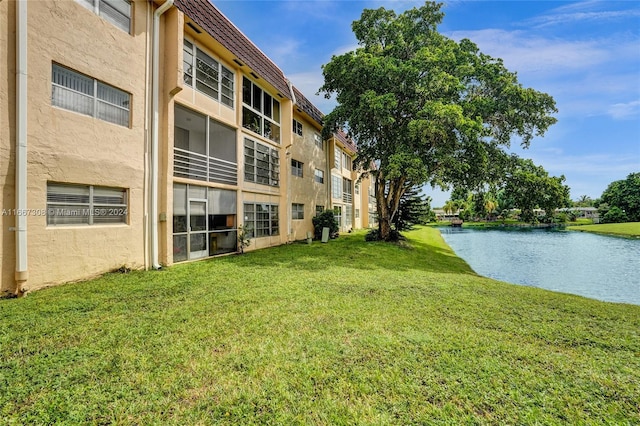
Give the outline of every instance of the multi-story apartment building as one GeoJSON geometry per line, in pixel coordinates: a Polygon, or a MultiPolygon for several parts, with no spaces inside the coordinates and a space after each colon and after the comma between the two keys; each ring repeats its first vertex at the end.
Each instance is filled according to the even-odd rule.
{"type": "Polygon", "coordinates": [[[351,165],[357,148],[341,133],[322,141],[322,113],[288,80],[282,71],[207,0],[142,1],[105,0],[0,1],[0,76],[0,128],[2,207],[2,236],[0,242],[1,292],[14,293],[89,277],[123,266],[148,269],[235,251],[238,224],[252,230],[252,249],[267,247],[305,238],[313,230],[312,217],[324,209],[335,209],[343,231],[371,225],[368,180],[358,178],[351,165]]]}

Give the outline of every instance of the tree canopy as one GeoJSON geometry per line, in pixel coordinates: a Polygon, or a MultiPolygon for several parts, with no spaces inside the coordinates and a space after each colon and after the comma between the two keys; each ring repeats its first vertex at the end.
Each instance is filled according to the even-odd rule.
{"type": "Polygon", "coordinates": [[[611,208],[615,207],[619,210],[614,210],[615,213],[610,213],[608,221],[614,222],[631,221],[633,222],[640,221],[640,173],[630,173],[625,180],[614,181],[606,188],[601,197],[602,202],[608,204],[611,208]]]}
{"type": "Polygon", "coordinates": [[[355,165],[371,175],[375,183],[380,235],[387,240],[402,196],[409,188],[426,183],[446,188],[453,184],[473,188],[500,177],[509,157],[504,151],[515,137],[527,148],[533,137],[541,135],[557,120],[550,115],[557,111],[552,96],[521,86],[515,73],[508,71],[501,60],[485,55],[468,38],[457,42],[439,33],[437,28],[444,16],[439,3],[427,2],[421,7],[411,9],[399,14],[384,8],[364,10],[359,20],[353,22],[352,29],[360,45],[357,49],[332,58],[323,68],[324,84],[319,90],[328,98],[335,94],[337,107],[325,117],[324,136],[342,127],[356,143],[358,150],[355,165]]]}

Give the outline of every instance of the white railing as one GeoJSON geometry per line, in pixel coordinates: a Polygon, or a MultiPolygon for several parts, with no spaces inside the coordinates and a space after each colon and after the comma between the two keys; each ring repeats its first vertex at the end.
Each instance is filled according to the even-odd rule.
{"type": "Polygon", "coordinates": [[[177,148],[174,148],[174,176],[198,180],[235,185],[237,184],[237,163],[232,162],[177,148]]]}

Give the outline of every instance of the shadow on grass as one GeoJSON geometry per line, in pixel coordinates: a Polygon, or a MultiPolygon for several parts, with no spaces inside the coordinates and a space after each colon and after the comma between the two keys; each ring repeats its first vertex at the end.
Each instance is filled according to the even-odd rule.
{"type": "Polygon", "coordinates": [[[343,268],[369,271],[383,269],[398,271],[419,270],[432,273],[467,274],[476,275],[466,262],[460,258],[443,242],[423,238],[413,233],[409,233],[408,240],[399,244],[380,242],[364,242],[364,233],[360,232],[342,236],[325,244],[315,240],[310,244],[298,242],[286,245],[250,252],[242,256],[234,256],[212,261],[230,262],[238,266],[254,268],[265,267],[278,267],[317,272],[329,268],[343,268]]]}

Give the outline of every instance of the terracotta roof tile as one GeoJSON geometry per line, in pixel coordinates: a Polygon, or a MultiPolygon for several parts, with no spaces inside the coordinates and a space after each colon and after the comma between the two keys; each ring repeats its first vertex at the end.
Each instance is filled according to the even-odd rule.
{"type": "Polygon", "coordinates": [[[284,73],[226,17],[208,0],[175,0],[175,6],[227,49],[237,56],[239,60],[250,68],[258,75],[272,85],[286,98],[291,98],[284,73]]]}

